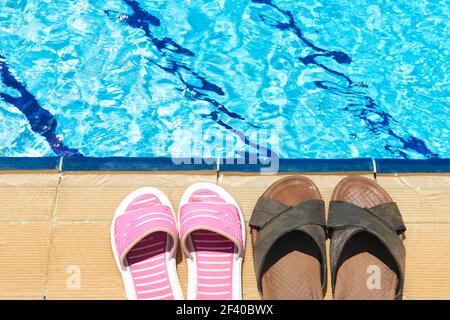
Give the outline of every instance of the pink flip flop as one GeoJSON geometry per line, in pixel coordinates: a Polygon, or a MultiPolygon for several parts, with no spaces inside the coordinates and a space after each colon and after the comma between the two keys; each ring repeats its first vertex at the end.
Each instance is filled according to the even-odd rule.
{"type": "Polygon", "coordinates": [[[237,300],[242,299],[241,272],[245,241],[245,222],[241,211],[237,203],[229,193],[216,184],[201,182],[191,186],[184,192],[180,204],[180,232],[181,246],[187,258],[188,272],[188,288],[187,299],[192,300],[237,300]]]}
{"type": "Polygon", "coordinates": [[[111,227],[111,238],[112,248],[116,263],[121,273],[128,299],[135,300],[184,299],[176,270],[177,226],[170,200],[159,190],[155,188],[147,187],[136,190],[125,198],[116,210],[111,227]]]}

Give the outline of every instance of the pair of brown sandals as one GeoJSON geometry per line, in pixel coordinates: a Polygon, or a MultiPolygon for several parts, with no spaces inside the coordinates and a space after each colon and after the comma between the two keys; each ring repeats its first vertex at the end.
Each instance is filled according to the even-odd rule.
{"type": "Polygon", "coordinates": [[[405,268],[405,250],[402,240],[406,229],[398,208],[389,195],[375,181],[359,176],[350,176],[345,178],[335,187],[329,207],[328,222],[325,221],[325,204],[316,185],[308,178],[300,176],[291,176],[279,180],[268,188],[258,201],[251,218],[250,223],[253,247],[255,271],[257,279],[258,289],[263,299],[279,299],[292,300],[323,299],[327,288],[326,238],[330,237],[330,263],[333,298],[337,300],[357,299],[362,300],[385,300],[402,299],[405,268]]]}

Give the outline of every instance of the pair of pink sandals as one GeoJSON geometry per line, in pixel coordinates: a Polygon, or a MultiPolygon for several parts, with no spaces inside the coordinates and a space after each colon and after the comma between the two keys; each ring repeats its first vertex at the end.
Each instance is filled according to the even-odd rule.
{"type": "Polygon", "coordinates": [[[187,258],[188,272],[188,285],[187,300],[226,299],[238,300],[242,298],[241,271],[245,240],[245,225],[242,213],[237,203],[229,193],[214,183],[199,182],[189,187],[184,193],[180,202],[180,210],[177,221],[170,201],[164,193],[154,187],[147,187],[136,190],[125,198],[116,210],[111,227],[111,238],[113,253],[122,277],[128,299],[184,299],[176,269],[176,259],[178,239],[180,239],[181,247],[187,258]]]}

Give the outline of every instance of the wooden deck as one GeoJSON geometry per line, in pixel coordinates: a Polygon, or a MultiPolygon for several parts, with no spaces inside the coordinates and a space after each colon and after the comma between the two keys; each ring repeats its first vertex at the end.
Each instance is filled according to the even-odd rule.
{"type": "MultiPolygon", "coordinates": [[[[194,174],[190,173],[110,172],[97,173],[93,172],[64,173],[52,172],[0,172],[0,299],[125,299],[121,278],[114,262],[110,246],[109,229],[113,212],[124,196],[138,187],[153,186],[159,188],[169,196],[177,211],[179,199],[186,187],[195,182],[202,181],[216,182],[225,188],[237,199],[248,221],[257,199],[268,186],[282,176],[243,175],[231,173],[218,176],[216,171],[194,174]]],[[[376,179],[398,203],[408,229],[405,242],[407,253],[407,269],[404,299],[450,299],[450,175],[442,174],[427,175],[378,175],[376,179]]],[[[243,270],[243,283],[244,299],[260,299],[256,289],[250,241],[247,241],[243,270]]],[[[329,201],[334,186],[345,176],[330,174],[307,174],[318,186],[325,201],[329,201]]],[[[178,267],[182,287],[186,291],[187,271],[184,259],[180,257],[178,267]]],[[[326,299],[332,297],[330,288],[326,299]]],[[[367,173],[368,177],[374,179],[373,174],[367,173]]]]}

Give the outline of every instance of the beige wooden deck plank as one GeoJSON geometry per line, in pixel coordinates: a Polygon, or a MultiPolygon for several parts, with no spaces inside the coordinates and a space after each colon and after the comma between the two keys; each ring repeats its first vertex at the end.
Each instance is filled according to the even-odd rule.
{"type": "Polygon", "coordinates": [[[406,224],[417,223],[450,223],[450,175],[403,175],[399,176],[389,175],[377,175],[377,181],[391,196],[398,205],[406,224]]]}
{"type": "Polygon", "coordinates": [[[125,296],[119,271],[117,270],[111,250],[109,232],[110,224],[106,222],[97,222],[95,223],[56,223],[53,228],[53,235],[50,255],[46,297],[50,299],[123,299],[125,296]]]}
{"type": "MultiPolygon", "coordinates": [[[[82,223],[69,223],[55,226],[49,273],[49,280],[47,294],[48,299],[65,299],[69,298],[86,299],[119,299],[124,298],[123,286],[112,256],[109,241],[109,223],[86,224],[82,223]],[[81,289],[69,289],[66,284],[70,275],[67,270],[72,266],[79,266],[81,271],[81,289]]],[[[450,264],[450,250],[447,245],[450,241],[450,225],[418,224],[409,227],[405,244],[407,252],[407,269],[404,299],[450,299],[450,276],[447,269],[450,264]]],[[[253,266],[251,246],[248,241],[243,270],[243,285],[244,299],[258,299],[253,266]]],[[[186,293],[187,281],[187,270],[184,258],[179,254],[178,271],[183,290],[186,293]]],[[[331,289],[328,285],[327,299],[331,299],[331,289]]]]}
{"type": "Polygon", "coordinates": [[[0,175],[0,220],[31,221],[37,221],[50,220],[53,211],[59,177],[59,173],[6,173],[2,172],[0,175]]]}
{"type": "MultiPolygon", "coordinates": [[[[42,299],[45,292],[48,299],[125,299],[122,282],[111,252],[109,234],[110,222],[115,208],[127,193],[141,186],[156,186],[169,195],[176,209],[180,197],[187,186],[197,181],[215,181],[215,175],[195,176],[175,174],[164,175],[146,174],[78,174],[65,176],[58,197],[53,228],[51,249],[49,257],[51,222],[16,221],[17,215],[6,216],[14,220],[0,222],[0,232],[5,235],[0,239],[0,270],[0,298],[27,298],[42,299]],[[78,266],[81,273],[79,290],[73,282],[78,266]],[[45,286],[48,262],[48,278],[45,286]]],[[[404,299],[450,299],[450,248],[449,181],[447,176],[410,176],[404,177],[378,176],[377,180],[399,204],[408,228],[405,244],[407,252],[407,269],[404,299]]],[[[228,175],[219,178],[219,183],[235,197],[244,212],[247,224],[257,199],[269,185],[284,176],[252,176],[228,175]]],[[[249,230],[247,226],[247,242],[243,268],[243,287],[244,299],[259,299],[256,287],[249,230]]],[[[325,201],[329,201],[334,187],[345,176],[323,175],[308,175],[318,186],[325,201]]],[[[184,293],[187,286],[187,268],[183,257],[179,254],[178,272],[184,293]]],[[[15,177],[15,185],[26,188],[37,185],[35,179],[40,176],[15,177]]],[[[31,220],[51,216],[51,212],[36,214],[31,207],[31,214],[21,216],[31,220]]],[[[8,205],[20,207],[22,201],[15,201],[8,205]]],[[[331,290],[328,285],[327,299],[331,298],[331,290]]],[[[48,187],[51,177],[43,185],[48,187]]]]}
{"type": "Polygon", "coordinates": [[[405,243],[406,251],[406,274],[404,294],[404,299],[450,299],[450,224],[413,224],[408,226],[405,243]]]}
{"type": "MultiPolygon", "coordinates": [[[[117,268],[111,250],[109,229],[111,225],[107,222],[92,222],[88,223],[80,222],[58,222],[54,227],[50,258],[47,287],[47,299],[122,299],[126,298],[120,274],[117,268]],[[78,287],[75,283],[77,274],[80,275],[78,287]]],[[[184,294],[187,289],[187,266],[180,250],[178,250],[177,261],[178,273],[184,294]]]]}
{"type": "Polygon", "coordinates": [[[215,173],[199,175],[175,174],[131,173],[106,174],[69,174],[63,176],[59,190],[56,214],[56,219],[59,221],[67,220],[76,221],[97,220],[110,221],[116,208],[125,196],[134,190],[141,187],[148,186],[152,186],[163,190],[171,200],[176,209],[182,194],[187,187],[195,182],[204,181],[215,182],[217,177],[215,173]]]}
{"type": "Polygon", "coordinates": [[[0,221],[0,228],[0,299],[43,299],[47,269],[51,229],[50,222],[33,222],[21,223],[0,221]]]}

